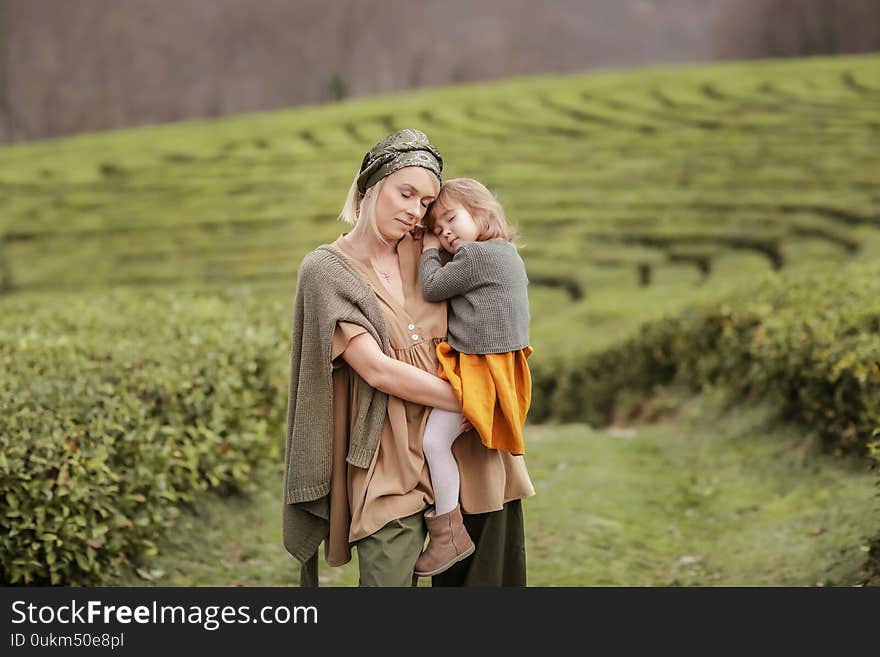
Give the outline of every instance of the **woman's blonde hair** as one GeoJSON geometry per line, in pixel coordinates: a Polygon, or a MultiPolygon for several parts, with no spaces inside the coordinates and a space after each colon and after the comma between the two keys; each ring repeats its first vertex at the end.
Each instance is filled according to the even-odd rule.
{"type": "Polygon", "coordinates": [[[363,194],[359,191],[357,182],[360,174],[357,173],[351,185],[344,206],[338,218],[348,224],[357,225],[359,217],[363,217],[372,233],[383,243],[388,244],[379,231],[375,219],[375,207],[377,198],[383,187],[385,182],[384,178],[371,187],[363,194]]]}
{"type": "Polygon", "coordinates": [[[478,181],[470,178],[456,178],[444,182],[436,199],[432,204],[425,218],[425,229],[433,231],[436,214],[446,210],[454,202],[464,207],[474,220],[480,230],[478,241],[498,239],[514,242],[518,235],[518,231],[508,223],[502,205],[488,188],[478,181]]]}

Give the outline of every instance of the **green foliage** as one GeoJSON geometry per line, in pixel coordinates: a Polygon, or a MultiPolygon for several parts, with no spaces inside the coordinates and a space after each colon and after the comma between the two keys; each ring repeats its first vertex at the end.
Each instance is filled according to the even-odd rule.
{"type": "Polygon", "coordinates": [[[534,370],[536,404],[530,416],[532,423],[552,419],[586,421],[598,425],[607,423],[626,395],[642,395],[672,381],[698,389],[721,385],[742,400],[771,400],[788,417],[805,425],[837,450],[865,453],[880,430],[880,264],[857,264],[833,272],[767,277],[759,284],[714,303],[688,308],[679,315],[644,324],[635,337],[604,351],[534,370]]]}
{"type": "MultiPolygon", "coordinates": [[[[862,582],[867,547],[865,538],[877,530],[875,476],[860,459],[819,454],[815,440],[806,448],[802,429],[779,421],[771,404],[754,404],[730,414],[720,393],[682,401],[677,390],[665,390],[661,401],[670,412],[659,423],[597,430],[581,424],[526,427],[527,464],[538,495],[524,500],[529,586],[816,586],[849,586],[862,582]]],[[[279,496],[284,470],[278,462],[266,464],[257,475],[264,484],[254,495],[229,497],[207,493],[196,502],[198,512],[183,514],[146,573],[125,569],[122,576],[109,581],[110,586],[297,586],[299,567],[278,539],[279,496]]],[[[346,567],[327,567],[319,550],[321,586],[358,586],[357,553],[346,567]]]]}
{"type": "Polygon", "coordinates": [[[535,395],[530,421],[577,420],[603,425],[623,406],[668,381],[732,387],[741,400],[765,396],[841,449],[864,449],[878,425],[876,266],[839,271],[847,262],[874,262],[880,254],[880,207],[875,189],[880,170],[876,106],[880,80],[880,59],[875,55],[524,79],[425,91],[222,120],[149,127],[0,148],[0,519],[0,555],[4,582],[100,583],[124,561],[138,563],[197,490],[246,487],[253,464],[280,450],[289,312],[297,266],[305,253],[347,229],[334,221],[363,152],[389,130],[411,126],[425,130],[445,155],[445,178],[474,175],[495,191],[522,234],[522,254],[530,271],[535,395]],[[117,292],[92,298],[46,295],[46,290],[92,290],[110,286],[170,287],[170,294],[117,292]],[[731,293],[774,270],[791,276],[770,276],[754,293],[731,293]],[[261,294],[222,292],[242,282],[261,294]],[[205,287],[220,291],[218,297],[191,291],[205,287]]]}
{"type": "MultiPolygon", "coordinates": [[[[180,294],[131,295],[121,291],[92,298],[43,297],[5,301],[0,322],[0,526],[0,566],[4,583],[100,584],[124,562],[137,563],[156,552],[155,543],[197,492],[208,489],[232,491],[254,486],[250,470],[255,463],[280,456],[279,428],[286,398],[285,374],[276,354],[283,350],[277,326],[265,326],[256,318],[257,303],[245,293],[225,300],[212,295],[180,294]]],[[[271,309],[280,320],[285,314],[280,307],[271,309]]]]}
{"type": "MultiPolygon", "coordinates": [[[[6,299],[0,324],[0,400],[7,411],[0,418],[0,541],[4,582],[89,584],[105,582],[124,563],[140,564],[157,550],[156,545],[185,505],[201,490],[235,491],[253,485],[251,467],[260,462],[279,460],[287,378],[286,363],[289,313],[280,305],[268,305],[244,289],[221,295],[191,292],[149,293],[120,290],[89,299],[54,294],[6,299]]],[[[530,422],[583,420],[603,425],[622,404],[673,380],[697,389],[722,384],[738,398],[767,400],[841,449],[861,451],[880,426],[880,369],[880,265],[855,265],[832,274],[769,277],[756,288],[643,326],[637,336],[612,348],[534,369],[535,400],[530,422]]]]}
{"type": "MultiPolygon", "coordinates": [[[[234,284],[289,285],[304,254],[320,243],[337,237],[346,227],[335,221],[365,150],[391,130],[411,126],[425,130],[444,155],[445,177],[474,176],[494,190],[527,244],[522,253],[540,294],[565,293],[563,310],[557,305],[553,320],[615,320],[623,312],[607,303],[607,292],[632,299],[624,317],[641,323],[646,313],[688,302],[701,287],[717,287],[771,270],[880,256],[880,206],[874,191],[880,175],[880,132],[876,128],[877,91],[880,87],[880,56],[871,55],[538,77],[418,91],[203,122],[192,121],[0,148],[0,230],[6,237],[5,256],[14,290],[87,289],[105,285],[234,284]]],[[[539,325],[536,357],[567,345],[539,325]]]]}

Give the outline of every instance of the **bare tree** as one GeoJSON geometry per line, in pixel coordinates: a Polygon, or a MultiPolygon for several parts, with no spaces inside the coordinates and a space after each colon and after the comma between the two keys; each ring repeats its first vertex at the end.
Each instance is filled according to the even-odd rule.
{"type": "Polygon", "coordinates": [[[11,98],[9,90],[8,41],[11,34],[10,22],[11,18],[6,0],[0,0],[0,142],[13,142],[15,137],[11,98]]]}
{"type": "Polygon", "coordinates": [[[749,3],[732,1],[723,8],[715,24],[716,54],[721,57],[789,57],[868,52],[880,50],[880,3],[876,0],[755,0],[749,3]]]}
{"type": "Polygon", "coordinates": [[[566,73],[597,67],[618,67],[735,57],[788,56],[831,52],[861,52],[880,49],[880,0],[592,0],[555,0],[550,4],[519,0],[380,0],[370,3],[359,0],[141,0],[0,0],[0,143],[118,127],[281,108],[371,93],[543,72],[566,73]]]}

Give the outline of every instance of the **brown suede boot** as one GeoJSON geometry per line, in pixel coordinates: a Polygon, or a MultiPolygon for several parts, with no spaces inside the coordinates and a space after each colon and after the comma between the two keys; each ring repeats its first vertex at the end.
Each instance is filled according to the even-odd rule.
{"type": "Polygon", "coordinates": [[[416,576],[433,576],[446,570],[454,564],[466,558],[474,552],[475,546],[464,526],[460,506],[456,506],[453,510],[437,517],[431,511],[424,513],[429,535],[429,542],[428,546],[418,559],[415,565],[414,572],[416,576]]]}

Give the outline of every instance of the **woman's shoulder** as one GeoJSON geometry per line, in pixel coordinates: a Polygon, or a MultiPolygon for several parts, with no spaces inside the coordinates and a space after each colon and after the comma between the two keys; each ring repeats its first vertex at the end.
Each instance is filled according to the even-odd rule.
{"type": "Polygon", "coordinates": [[[305,254],[301,262],[301,266],[332,266],[337,263],[341,263],[345,262],[344,254],[335,243],[325,243],[316,247],[311,251],[305,254]]]}
{"type": "Polygon", "coordinates": [[[343,254],[333,244],[322,244],[305,255],[301,262],[298,275],[300,279],[312,279],[321,280],[329,277],[334,280],[338,280],[341,275],[345,274],[352,275],[351,265],[347,262],[343,254]]]}

